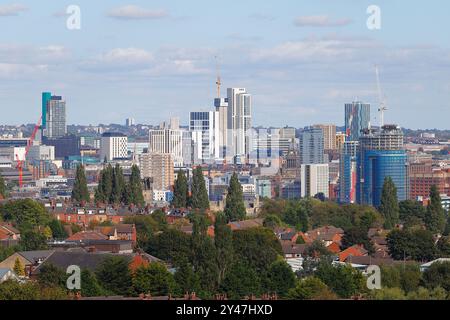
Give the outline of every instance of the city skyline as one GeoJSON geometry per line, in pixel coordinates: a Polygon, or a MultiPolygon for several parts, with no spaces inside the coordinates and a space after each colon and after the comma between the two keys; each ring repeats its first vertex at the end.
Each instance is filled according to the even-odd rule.
{"type": "MultiPolygon", "coordinates": [[[[14,33],[4,34],[0,43],[0,94],[5,108],[2,114],[1,124],[35,123],[39,115],[40,93],[46,91],[56,92],[66,98],[68,124],[122,123],[126,118],[133,117],[140,123],[155,124],[174,116],[180,116],[183,124],[187,124],[190,110],[211,110],[216,96],[216,55],[218,59],[223,88],[246,87],[253,95],[254,126],[285,126],[303,127],[315,123],[335,123],[342,126],[343,104],[358,100],[378,106],[374,66],[379,64],[382,90],[387,99],[386,123],[397,123],[406,128],[448,128],[445,119],[450,113],[449,103],[450,81],[447,71],[450,64],[449,41],[442,30],[449,29],[444,15],[449,4],[427,5],[414,1],[402,6],[399,2],[379,1],[382,20],[381,30],[371,31],[366,26],[368,1],[362,1],[356,5],[350,1],[333,2],[324,0],[314,3],[286,1],[274,8],[273,4],[248,1],[237,9],[225,3],[209,4],[198,2],[186,4],[178,1],[135,2],[133,7],[126,1],[113,1],[94,3],[78,1],[81,11],[81,30],[67,30],[64,5],[43,1],[38,4],[26,0],[11,4],[0,4],[0,28],[15,29],[14,33]],[[271,117],[264,116],[274,110],[271,117]]],[[[374,109],[370,123],[377,126],[379,114],[374,109]]]]}

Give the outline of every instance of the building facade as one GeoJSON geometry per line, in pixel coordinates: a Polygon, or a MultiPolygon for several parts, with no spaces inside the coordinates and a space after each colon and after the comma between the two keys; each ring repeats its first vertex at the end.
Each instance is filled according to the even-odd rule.
{"type": "Polygon", "coordinates": [[[169,127],[164,123],[160,125],[158,129],[153,129],[149,130],[149,153],[166,153],[171,154],[175,167],[183,167],[183,130],[180,129],[178,121],[174,119],[171,119],[169,127]]]}
{"type": "Polygon", "coordinates": [[[330,197],[329,196],[329,168],[328,164],[301,164],[301,197],[314,197],[316,194],[323,193],[326,198],[330,197]]]}
{"type": "Polygon", "coordinates": [[[386,125],[381,128],[381,131],[370,129],[366,129],[360,138],[357,159],[357,202],[361,204],[371,205],[377,207],[380,205],[383,185],[386,177],[391,177],[397,189],[397,196],[399,201],[407,200],[407,156],[404,148],[403,133],[399,127],[395,125],[386,125]]]}
{"type": "Polygon", "coordinates": [[[300,135],[300,141],[299,139],[300,149],[300,160],[301,164],[321,164],[325,162],[324,151],[324,140],[323,131],[321,128],[307,127],[300,135]]]}
{"type": "Polygon", "coordinates": [[[340,153],[339,186],[339,203],[356,203],[356,193],[357,171],[357,153],[359,142],[357,141],[348,141],[343,143],[343,146],[340,153]]]}
{"type": "Polygon", "coordinates": [[[100,158],[102,162],[105,158],[108,162],[116,159],[124,159],[128,158],[128,140],[127,136],[121,133],[104,133],[101,138],[100,158]]]}
{"type": "Polygon", "coordinates": [[[345,104],[345,132],[347,141],[358,141],[361,135],[361,130],[369,128],[370,124],[370,104],[365,103],[358,101],[354,102],[345,104]]]}
{"type": "Polygon", "coordinates": [[[42,120],[43,136],[50,138],[59,138],[64,136],[67,134],[66,117],[66,102],[62,100],[62,96],[52,96],[49,92],[43,93],[42,100],[43,107],[42,120]]]}
{"type": "Polygon", "coordinates": [[[227,113],[227,157],[232,158],[236,156],[246,157],[250,151],[250,141],[249,132],[252,127],[252,99],[251,95],[247,93],[246,89],[242,88],[227,88],[227,95],[228,102],[227,113]]]}
{"type": "Polygon", "coordinates": [[[174,163],[171,154],[155,153],[144,153],[139,156],[139,165],[141,173],[141,177],[144,179],[151,179],[152,185],[152,189],[161,191],[166,190],[170,190],[174,183],[174,163]]]}
{"type": "Polygon", "coordinates": [[[219,134],[219,112],[213,111],[208,111],[206,112],[190,112],[189,123],[189,129],[192,133],[194,148],[194,158],[200,163],[212,163],[220,157],[219,134]]]}

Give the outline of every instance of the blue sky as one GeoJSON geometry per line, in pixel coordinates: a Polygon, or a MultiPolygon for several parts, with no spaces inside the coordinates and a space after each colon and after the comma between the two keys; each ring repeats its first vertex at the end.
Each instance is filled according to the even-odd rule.
{"type": "MultiPolygon", "coordinates": [[[[204,0],[126,1],[112,0],[24,1],[0,2],[0,73],[1,123],[17,124],[36,121],[39,116],[40,92],[48,90],[64,96],[67,102],[69,123],[93,124],[102,123],[122,123],[126,117],[135,117],[140,123],[156,124],[172,116],[179,116],[185,124],[189,111],[210,109],[215,95],[215,55],[219,57],[223,87],[246,87],[254,96],[254,125],[290,125],[299,127],[315,123],[343,123],[343,104],[357,98],[372,103],[378,102],[373,65],[379,64],[382,88],[389,108],[385,116],[387,122],[394,122],[409,128],[447,128],[450,115],[450,2],[442,0],[421,1],[379,0],[278,0],[208,1],[204,0]],[[75,4],[81,8],[81,30],[67,30],[65,8],[75,4]],[[371,31],[366,27],[367,7],[374,4],[381,8],[381,30],[371,31]]],[[[373,107],[372,122],[378,123],[378,116],[373,107]]]]}

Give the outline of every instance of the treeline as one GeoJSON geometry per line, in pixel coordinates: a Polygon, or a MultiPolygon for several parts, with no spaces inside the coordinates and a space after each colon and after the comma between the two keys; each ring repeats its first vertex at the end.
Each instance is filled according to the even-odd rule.
{"type": "MultiPolygon", "coordinates": [[[[209,209],[209,199],[201,167],[199,166],[193,170],[193,174],[191,188],[191,192],[189,192],[189,185],[188,180],[184,172],[180,170],[177,175],[174,185],[174,197],[171,205],[176,208],[191,208],[195,210],[205,210],[209,209]]],[[[232,221],[243,220],[246,215],[246,211],[243,196],[242,187],[235,172],[231,177],[226,199],[224,212],[227,222],[232,221]]]]}
{"type": "Polygon", "coordinates": [[[131,174],[129,181],[125,181],[125,180],[122,168],[118,164],[113,168],[109,163],[100,173],[99,183],[96,189],[94,198],[96,203],[133,205],[143,206],[145,203],[142,190],[142,184],[140,175],[140,171],[137,165],[132,165],[131,174]]]}
{"type": "MultiPolygon", "coordinates": [[[[31,199],[22,199],[18,200],[10,200],[5,203],[0,205],[0,220],[11,224],[20,231],[21,237],[18,245],[6,248],[0,246],[0,262],[16,251],[21,251],[40,250],[47,249],[47,241],[51,239],[64,239],[68,236],[64,226],[59,220],[53,219],[46,209],[42,204],[31,199]]],[[[81,229],[75,225],[70,225],[74,233],[81,229]]]]}

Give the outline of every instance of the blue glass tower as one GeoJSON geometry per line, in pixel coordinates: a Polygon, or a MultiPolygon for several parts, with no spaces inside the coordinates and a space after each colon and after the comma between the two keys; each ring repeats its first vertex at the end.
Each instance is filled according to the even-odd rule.
{"type": "Polygon", "coordinates": [[[42,127],[43,129],[46,128],[47,120],[47,109],[48,101],[50,101],[52,96],[50,92],[43,92],[42,95],[42,127]]]}
{"type": "Polygon", "coordinates": [[[359,148],[357,158],[357,202],[361,204],[371,205],[377,207],[380,205],[383,185],[386,177],[391,177],[397,189],[398,201],[407,200],[407,157],[406,152],[403,147],[403,133],[399,127],[392,125],[384,125],[380,131],[366,130],[360,138],[359,148]]]}
{"type": "Polygon", "coordinates": [[[352,103],[345,104],[345,127],[346,141],[358,141],[361,134],[361,130],[369,128],[370,116],[370,104],[365,103],[361,102],[354,102],[352,103]]]}

